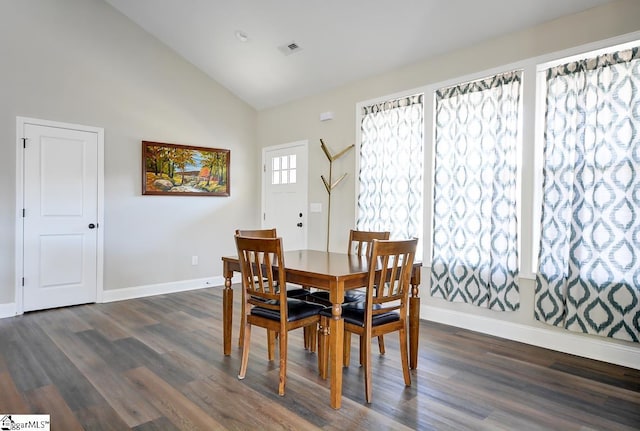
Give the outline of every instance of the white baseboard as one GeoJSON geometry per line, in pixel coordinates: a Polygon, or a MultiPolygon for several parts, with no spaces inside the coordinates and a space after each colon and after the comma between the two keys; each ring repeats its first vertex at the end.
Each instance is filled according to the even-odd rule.
{"type": "MultiPolygon", "coordinates": [[[[224,285],[225,279],[221,276],[216,277],[187,280],[149,285],[145,285],[111,290],[104,290],[102,293],[102,302],[111,302],[163,294],[173,293],[224,285]]],[[[237,281],[235,278],[231,281],[235,283],[239,281],[239,276],[237,281]]]]}
{"type": "MultiPolygon", "coordinates": [[[[100,302],[112,302],[156,295],[180,292],[224,285],[225,279],[221,276],[216,277],[178,281],[173,282],[139,286],[117,289],[103,291],[100,302]]],[[[5,318],[17,316],[17,303],[0,303],[0,318],[5,318]]],[[[232,283],[239,283],[241,278],[237,275],[232,279],[232,283]]]]}
{"type": "Polygon", "coordinates": [[[618,343],[597,337],[562,331],[535,327],[486,317],[428,306],[422,306],[420,315],[422,319],[457,327],[553,350],[623,366],[640,370],[640,343],[636,346],[618,343]]]}
{"type": "Polygon", "coordinates": [[[0,318],[5,318],[12,317],[16,316],[17,312],[17,308],[16,303],[2,303],[4,304],[0,304],[0,318]]]}

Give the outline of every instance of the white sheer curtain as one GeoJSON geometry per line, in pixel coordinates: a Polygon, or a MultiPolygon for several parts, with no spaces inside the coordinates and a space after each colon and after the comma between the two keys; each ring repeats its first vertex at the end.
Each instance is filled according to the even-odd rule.
{"type": "Polygon", "coordinates": [[[543,196],[540,253],[535,296],[535,315],[538,320],[571,330],[638,342],[640,330],[640,56],[638,47],[558,66],[545,71],[547,81],[543,196]]]}
{"type": "MultiPolygon", "coordinates": [[[[424,132],[423,95],[419,94],[362,107],[361,140],[359,149],[358,208],[356,227],[360,230],[379,231],[390,231],[393,239],[421,238],[423,230],[423,152],[424,132]]],[[[419,244],[415,258],[420,258],[422,248],[419,244]]]]}
{"type": "Polygon", "coordinates": [[[455,302],[464,302],[499,311],[511,311],[519,309],[517,214],[517,165],[521,83],[521,71],[512,71],[480,80],[441,89],[436,92],[434,200],[431,277],[431,295],[455,302]]]}

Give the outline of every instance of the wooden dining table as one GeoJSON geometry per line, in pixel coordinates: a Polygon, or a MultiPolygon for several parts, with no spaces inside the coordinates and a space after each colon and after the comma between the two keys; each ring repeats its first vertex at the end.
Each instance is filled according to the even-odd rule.
{"type": "MultiPolygon", "coordinates": [[[[286,282],[328,291],[332,309],[332,316],[329,327],[329,355],[331,399],[331,406],[336,409],[341,408],[343,355],[344,323],[342,316],[342,306],[345,291],[366,286],[369,268],[368,258],[348,254],[311,250],[297,250],[284,252],[286,282]]],[[[411,292],[409,302],[409,362],[411,370],[417,368],[418,358],[419,318],[420,308],[419,287],[421,275],[421,262],[415,262],[413,268],[411,279],[411,292]]],[[[231,355],[233,301],[232,278],[234,272],[240,272],[238,256],[222,257],[225,281],[223,293],[223,333],[224,355],[231,355]]]]}

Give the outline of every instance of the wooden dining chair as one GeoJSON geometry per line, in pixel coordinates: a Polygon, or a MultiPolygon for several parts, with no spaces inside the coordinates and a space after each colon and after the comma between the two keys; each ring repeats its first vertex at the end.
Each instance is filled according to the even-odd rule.
{"type": "MultiPolygon", "coordinates": [[[[246,237],[265,238],[277,238],[276,228],[272,228],[270,229],[236,229],[235,234],[246,237]]],[[[293,298],[304,298],[310,293],[308,289],[296,287],[289,287],[287,291],[287,296],[293,298]]]]}
{"type": "MultiPolygon", "coordinates": [[[[275,228],[271,228],[269,229],[236,229],[235,234],[245,237],[264,238],[277,238],[277,233],[275,228]]],[[[307,289],[301,288],[289,288],[287,291],[287,297],[303,299],[311,292],[307,289]]],[[[305,330],[304,344],[305,348],[315,352],[316,341],[313,337],[312,334],[305,330]]],[[[274,353],[275,333],[268,331],[268,354],[269,360],[274,360],[274,353]]],[[[240,327],[238,345],[242,347],[244,338],[244,314],[241,313],[240,327]]],[[[244,299],[244,289],[243,291],[243,301],[244,299]]]]}
{"type": "Polygon", "coordinates": [[[279,361],[280,369],[278,393],[282,396],[285,392],[286,377],[288,332],[298,328],[308,327],[310,331],[316,332],[319,319],[319,313],[324,307],[320,305],[287,296],[286,289],[286,272],[281,238],[259,238],[236,235],[235,240],[241,268],[242,283],[244,291],[243,305],[244,325],[244,337],[242,351],[242,360],[238,378],[245,379],[248,362],[250,346],[251,326],[259,326],[277,334],[279,339],[279,361]]]}
{"type": "MultiPolygon", "coordinates": [[[[390,236],[390,232],[386,231],[363,231],[350,229],[347,253],[354,255],[360,258],[369,257],[372,249],[372,243],[374,239],[383,240],[388,240],[390,236]]],[[[343,303],[362,302],[366,299],[366,294],[361,290],[346,290],[343,303]]],[[[308,299],[314,302],[317,302],[327,306],[331,306],[329,299],[329,291],[316,291],[309,294],[308,299]]],[[[350,334],[345,334],[343,353],[344,353],[343,362],[345,366],[349,366],[350,362],[350,353],[351,339],[350,334]]],[[[384,338],[380,335],[378,342],[380,354],[385,354],[384,338]]]]}
{"type": "MultiPolygon", "coordinates": [[[[370,264],[365,302],[356,302],[347,304],[342,307],[345,333],[353,333],[360,336],[361,357],[365,371],[365,394],[367,403],[371,402],[372,397],[371,366],[371,338],[395,331],[399,332],[401,360],[405,385],[411,386],[408,359],[407,337],[408,315],[408,301],[410,286],[410,281],[417,243],[417,239],[396,241],[388,240],[373,240],[371,259],[378,264],[370,264]]],[[[322,368],[319,373],[326,378],[328,362],[328,340],[325,331],[320,331],[319,363],[322,368]]],[[[321,328],[327,328],[332,314],[331,309],[324,309],[321,313],[321,328]]]]}

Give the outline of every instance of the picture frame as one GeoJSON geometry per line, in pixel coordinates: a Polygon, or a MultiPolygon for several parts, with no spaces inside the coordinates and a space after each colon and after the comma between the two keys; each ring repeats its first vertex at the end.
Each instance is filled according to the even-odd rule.
{"type": "Polygon", "coordinates": [[[142,141],[142,195],[202,196],[230,196],[230,150],[204,147],[147,141],[142,141]]]}

